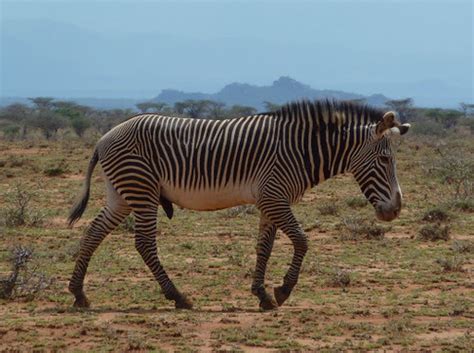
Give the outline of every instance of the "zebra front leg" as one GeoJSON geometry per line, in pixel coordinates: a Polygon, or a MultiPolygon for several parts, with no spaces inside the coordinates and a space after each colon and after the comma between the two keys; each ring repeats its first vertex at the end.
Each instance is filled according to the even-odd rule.
{"type": "Polygon", "coordinates": [[[100,212],[94,219],[87,230],[82,240],[81,239],[80,249],[69,285],[69,290],[75,297],[74,307],[88,308],[91,305],[83,291],[83,283],[89,262],[94,252],[106,236],[108,234],[120,224],[126,216],[130,213],[130,209],[123,207],[119,210],[106,206],[100,212]]]}
{"type": "Polygon", "coordinates": [[[160,262],[157,254],[156,239],[156,220],[157,208],[145,211],[144,210],[134,211],[135,217],[135,246],[138,251],[158,282],[166,298],[166,299],[175,301],[175,307],[179,309],[192,309],[192,303],[182,294],[178,291],[168,276],[160,262]]]}
{"type": "Polygon", "coordinates": [[[294,216],[288,203],[283,201],[278,202],[278,201],[273,200],[262,203],[261,208],[262,212],[284,232],[290,239],[294,248],[294,252],[291,264],[284,278],[283,285],[274,289],[275,299],[280,307],[287,299],[290,295],[292,290],[297,283],[302,263],[308,248],[308,244],[307,237],[301,228],[294,216]]]}
{"type": "Polygon", "coordinates": [[[264,310],[271,310],[277,308],[277,304],[270,294],[267,293],[264,283],[267,263],[272,251],[274,241],[276,232],[276,226],[272,223],[262,214],[260,219],[259,236],[257,244],[257,258],[255,271],[251,289],[252,293],[258,297],[260,301],[259,307],[264,310]]]}

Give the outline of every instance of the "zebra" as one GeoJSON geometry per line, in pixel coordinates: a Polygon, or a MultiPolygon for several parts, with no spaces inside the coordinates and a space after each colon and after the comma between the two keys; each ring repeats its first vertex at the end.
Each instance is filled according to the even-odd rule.
{"type": "Polygon", "coordinates": [[[354,102],[303,100],[286,104],[276,111],[232,119],[214,120],[142,114],[133,117],[117,126],[103,136],[97,143],[88,167],[82,195],[72,210],[68,220],[70,228],[81,217],[87,205],[93,170],[99,161],[102,168],[106,187],[106,205],[93,220],[82,238],[80,250],[68,288],[75,297],[74,307],[88,307],[90,304],[83,290],[83,282],[91,256],[105,237],[132,212],[135,219],[135,247],[159,284],[166,299],[174,301],[175,308],[192,309],[192,302],[176,288],[163,267],[157,255],[156,234],[157,209],[161,204],[170,220],[173,215],[173,203],[186,209],[211,211],[246,204],[253,204],[261,212],[257,245],[257,259],[250,292],[258,297],[261,310],[275,309],[286,301],[297,283],[301,266],[308,248],[308,239],[291,210],[291,206],[300,201],[306,191],[325,180],[342,173],[352,173],[366,198],[374,206],[376,215],[380,220],[391,221],[400,215],[402,195],[396,174],[395,156],[392,147],[392,135],[404,135],[411,125],[399,123],[396,113],[354,102]],[[267,263],[271,253],[278,228],[291,239],[293,247],[292,261],[281,285],[274,288],[274,297],[267,292],[264,281],[267,263]]]}

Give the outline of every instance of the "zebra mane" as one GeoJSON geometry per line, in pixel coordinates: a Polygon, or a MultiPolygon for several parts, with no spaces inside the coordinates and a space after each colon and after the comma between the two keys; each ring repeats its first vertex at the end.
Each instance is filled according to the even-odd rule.
{"type": "Polygon", "coordinates": [[[362,103],[351,101],[340,101],[327,99],[325,100],[303,100],[291,102],[284,105],[277,110],[262,114],[284,117],[291,119],[299,117],[307,118],[310,114],[317,124],[322,123],[328,123],[339,124],[352,123],[355,125],[363,125],[380,122],[385,112],[380,109],[362,103]]]}

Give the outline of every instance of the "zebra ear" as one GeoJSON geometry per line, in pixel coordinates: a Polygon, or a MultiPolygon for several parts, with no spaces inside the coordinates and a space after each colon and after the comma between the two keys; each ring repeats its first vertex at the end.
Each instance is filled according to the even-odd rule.
{"type": "Polygon", "coordinates": [[[385,113],[381,120],[377,123],[376,128],[376,133],[379,137],[380,136],[387,130],[392,128],[397,125],[396,122],[396,113],[392,111],[388,111],[390,112],[385,113]]]}

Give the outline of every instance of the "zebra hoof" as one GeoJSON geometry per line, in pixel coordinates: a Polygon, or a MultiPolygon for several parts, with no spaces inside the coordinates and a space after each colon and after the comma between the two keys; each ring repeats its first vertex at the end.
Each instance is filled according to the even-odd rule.
{"type": "Polygon", "coordinates": [[[268,297],[260,301],[259,307],[264,311],[268,311],[277,309],[278,308],[278,304],[269,296],[268,297]]]}
{"type": "Polygon", "coordinates": [[[76,299],[73,305],[73,307],[78,308],[88,308],[90,307],[90,303],[86,296],[79,296],[81,297],[76,297],[76,299]]]}
{"type": "Polygon", "coordinates": [[[285,286],[279,286],[281,287],[277,287],[274,289],[274,293],[276,301],[278,304],[278,306],[280,306],[287,300],[290,295],[291,291],[292,290],[285,286]]]}
{"type": "Polygon", "coordinates": [[[193,308],[193,306],[192,302],[183,295],[181,297],[175,300],[175,308],[178,309],[185,309],[189,310],[193,308]]]}

